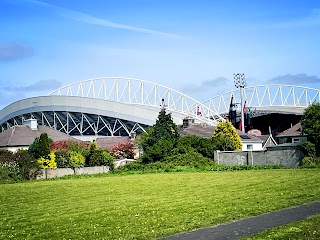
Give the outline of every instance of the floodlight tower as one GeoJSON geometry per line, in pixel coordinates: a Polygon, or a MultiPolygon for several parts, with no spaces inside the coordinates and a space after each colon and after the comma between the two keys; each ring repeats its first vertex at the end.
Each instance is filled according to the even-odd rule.
{"type": "Polygon", "coordinates": [[[244,131],[245,133],[244,121],[244,117],[243,100],[243,88],[245,87],[246,83],[245,78],[245,74],[243,73],[234,73],[233,75],[234,79],[234,83],[236,88],[239,88],[240,92],[241,108],[241,131],[244,131]]]}

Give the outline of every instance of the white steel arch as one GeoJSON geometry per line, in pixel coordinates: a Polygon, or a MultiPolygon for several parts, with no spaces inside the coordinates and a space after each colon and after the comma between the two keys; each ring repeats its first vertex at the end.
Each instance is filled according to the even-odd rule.
{"type": "Polygon", "coordinates": [[[81,81],[62,87],[48,94],[48,95],[67,96],[74,96],[91,98],[123,103],[133,105],[139,105],[155,107],[159,108],[164,105],[168,111],[181,113],[186,116],[190,116],[200,121],[211,125],[215,125],[219,122],[225,120],[216,111],[200,102],[180,92],[162,85],[140,79],[119,77],[106,77],[102,78],[98,78],[81,81]]]}
{"type": "MultiPolygon", "coordinates": [[[[318,89],[305,87],[301,86],[277,84],[273,84],[269,85],[261,85],[250,87],[245,87],[243,90],[243,97],[246,102],[246,106],[260,111],[273,112],[285,112],[289,113],[302,114],[303,110],[307,107],[314,102],[320,102],[320,90],[318,89]]],[[[236,89],[216,96],[202,103],[210,109],[216,112],[221,115],[228,113],[230,105],[230,101],[232,96],[235,103],[240,103],[240,90],[236,89]]]]}

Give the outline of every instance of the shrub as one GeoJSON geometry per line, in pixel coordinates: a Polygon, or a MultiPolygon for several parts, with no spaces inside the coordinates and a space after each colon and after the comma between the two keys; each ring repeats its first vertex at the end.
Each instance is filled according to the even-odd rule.
{"type": "Polygon", "coordinates": [[[118,159],[122,159],[127,158],[132,159],[134,158],[133,143],[130,141],[125,141],[127,142],[119,143],[117,144],[110,149],[110,153],[118,159]]]}
{"type": "Polygon", "coordinates": [[[0,163],[3,163],[14,162],[14,153],[8,150],[2,150],[1,148],[0,153],[0,163]]]}
{"type": "Polygon", "coordinates": [[[18,164],[15,162],[3,162],[1,163],[0,164],[0,183],[7,183],[21,181],[22,179],[20,173],[18,164]]]}
{"type": "Polygon", "coordinates": [[[67,140],[63,140],[61,141],[56,141],[51,143],[50,146],[50,150],[56,152],[62,152],[73,151],[81,153],[85,157],[88,153],[89,144],[86,143],[81,141],[67,140]]]}
{"type": "Polygon", "coordinates": [[[165,157],[169,156],[174,146],[173,144],[175,144],[170,140],[159,140],[156,144],[150,145],[152,146],[147,147],[141,158],[143,163],[149,163],[158,161],[162,161],[166,158],[165,157]]]}
{"type": "Polygon", "coordinates": [[[316,156],[316,149],[315,144],[310,142],[311,141],[307,141],[303,143],[299,145],[298,144],[298,148],[303,152],[305,156],[313,158],[317,157],[316,156]]]}
{"type": "Polygon", "coordinates": [[[70,167],[69,162],[69,152],[60,150],[59,151],[55,151],[55,156],[56,156],[55,160],[57,164],[57,167],[60,168],[68,168],[70,167]]]}
{"type": "Polygon", "coordinates": [[[98,148],[95,142],[94,142],[92,143],[91,143],[89,152],[87,156],[86,155],[85,165],[88,166],[109,166],[111,170],[114,169],[114,158],[108,151],[104,150],[98,148]]]}
{"type": "Polygon", "coordinates": [[[219,123],[215,129],[212,138],[213,141],[217,150],[228,151],[241,150],[242,148],[241,140],[236,130],[230,122],[231,121],[227,120],[219,123]]]}
{"type": "Polygon", "coordinates": [[[57,165],[55,161],[55,156],[54,152],[52,152],[47,156],[45,157],[47,158],[42,157],[38,158],[37,163],[38,161],[38,163],[42,169],[48,169],[48,168],[52,169],[56,169],[57,167],[57,165]]]}
{"type": "Polygon", "coordinates": [[[305,168],[309,168],[309,167],[313,168],[320,167],[320,158],[318,157],[311,157],[307,156],[303,158],[302,163],[302,167],[305,168]]]}
{"type": "Polygon", "coordinates": [[[80,153],[74,151],[70,151],[72,152],[69,152],[69,166],[74,169],[76,168],[80,168],[84,167],[85,163],[85,157],[80,153]]]}
{"type": "Polygon", "coordinates": [[[213,141],[212,138],[206,138],[195,136],[188,136],[186,137],[180,137],[178,140],[177,148],[179,153],[185,153],[189,151],[191,146],[196,152],[197,152],[201,154],[205,157],[213,159],[214,157],[215,146],[213,141]]]}
{"type": "Polygon", "coordinates": [[[38,163],[34,157],[26,150],[18,150],[15,154],[15,161],[18,165],[19,167],[19,173],[22,178],[26,180],[34,179],[41,174],[41,169],[38,163]]]}

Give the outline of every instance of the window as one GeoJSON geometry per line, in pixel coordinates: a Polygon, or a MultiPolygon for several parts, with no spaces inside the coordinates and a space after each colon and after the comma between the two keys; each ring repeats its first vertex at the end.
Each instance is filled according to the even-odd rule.
{"type": "Polygon", "coordinates": [[[248,144],[247,146],[247,150],[253,150],[253,145],[252,144],[248,144]]]}
{"type": "Polygon", "coordinates": [[[299,143],[300,142],[300,138],[292,138],[292,143],[299,143]]]}

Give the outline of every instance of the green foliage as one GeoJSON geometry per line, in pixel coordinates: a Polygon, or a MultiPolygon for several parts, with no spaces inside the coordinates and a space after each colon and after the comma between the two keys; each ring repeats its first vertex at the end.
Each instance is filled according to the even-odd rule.
{"type": "Polygon", "coordinates": [[[8,183],[17,182],[22,180],[20,173],[19,165],[15,162],[3,162],[1,163],[0,164],[0,183],[8,183]]]}
{"type": "Polygon", "coordinates": [[[26,180],[37,179],[35,178],[41,174],[41,169],[36,159],[26,150],[18,150],[15,154],[15,162],[18,164],[19,168],[19,172],[21,177],[26,180]]]}
{"type": "Polygon", "coordinates": [[[171,140],[167,140],[163,139],[161,140],[160,140],[154,144],[146,148],[144,153],[141,159],[142,159],[142,162],[147,163],[155,162],[159,161],[163,161],[165,157],[169,156],[173,148],[173,144],[174,144],[171,140]]]}
{"type": "Polygon", "coordinates": [[[104,150],[98,148],[95,142],[91,143],[88,155],[87,154],[85,162],[86,166],[109,166],[111,170],[114,169],[114,159],[115,159],[108,151],[104,150]]]}
{"type": "Polygon", "coordinates": [[[68,164],[71,168],[75,169],[76,168],[81,168],[85,166],[85,157],[80,153],[75,151],[71,151],[70,153],[69,151],[69,164],[68,164]]]}
{"type": "Polygon", "coordinates": [[[230,122],[231,121],[227,120],[219,123],[215,129],[212,138],[213,141],[216,149],[219,150],[224,151],[228,151],[241,150],[242,148],[241,140],[236,130],[230,122]]]}
{"type": "Polygon", "coordinates": [[[57,164],[57,168],[66,168],[70,167],[69,162],[69,152],[67,151],[63,151],[59,150],[61,151],[55,151],[56,159],[55,159],[57,164]]]}
{"type": "Polygon", "coordinates": [[[315,144],[317,152],[317,156],[319,156],[320,154],[320,103],[314,103],[310,105],[309,106],[309,107],[305,109],[301,119],[302,131],[303,134],[307,135],[311,142],[315,144]]]}
{"type": "Polygon", "coordinates": [[[8,150],[6,150],[0,149],[0,163],[3,163],[14,162],[14,153],[8,150]]]}
{"type": "Polygon", "coordinates": [[[15,182],[17,181],[34,179],[41,173],[40,168],[37,162],[32,155],[31,155],[25,150],[19,150],[15,153],[5,150],[0,150],[0,182],[15,182]]]}
{"type": "Polygon", "coordinates": [[[309,141],[307,141],[303,143],[299,145],[298,144],[298,148],[303,152],[305,156],[314,158],[315,156],[316,158],[316,151],[315,144],[309,141]]]}
{"type": "Polygon", "coordinates": [[[185,153],[192,149],[201,154],[205,157],[213,159],[214,157],[215,146],[213,141],[212,138],[206,138],[195,136],[189,136],[185,137],[181,137],[178,139],[177,148],[179,153],[185,153]]]}
{"type": "Polygon", "coordinates": [[[146,151],[148,147],[149,147],[155,144],[160,140],[168,140],[172,142],[176,142],[175,141],[179,136],[179,135],[176,124],[173,121],[170,113],[166,114],[165,108],[162,108],[160,112],[156,121],[156,124],[151,127],[153,129],[148,129],[149,133],[146,137],[145,135],[142,143],[141,141],[141,145],[144,151],[146,151]]]}
{"type": "Polygon", "coordinates": [[[53,141],[48,137],[47,133],[42,133],[39,138],[36,138],[33,143],[29,146],[29,153],[33,155],[33,157],[37,159],[40,158],[45,158],[49,156],[50,152],[50,143],[53,141]]]}
{"type": "Polygon", "coordinates": [[[171,151],[174,147],[179,137],[179,135],[176,124],[172,120],[171,114],[167,114],[165,108],[162,108],[159,114],[155,124],[147,130],[147,133],[143,134],[138,141],[138,145],[142,147],[143,151],[142,162],[147,163],[159,161],[163,161],[163,159],[171,154],[171,151]]]}
{"type": "Polygon", "coordinates": [[[320,157],[311,157],[307,156],[305,157],[304,157],[302,161],[302,166],[300,167],[305,168],[320,168],[320,157]]]}

